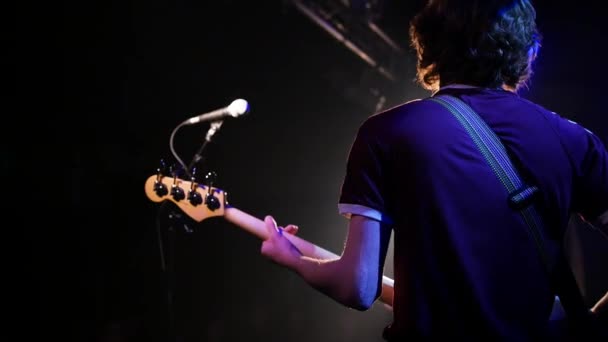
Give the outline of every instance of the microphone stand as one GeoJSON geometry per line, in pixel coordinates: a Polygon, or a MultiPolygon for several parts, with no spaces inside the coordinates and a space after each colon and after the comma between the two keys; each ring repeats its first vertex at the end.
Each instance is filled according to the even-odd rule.
{"type": "MultiPolygon", "coordinates": [[[[165,258],[160,227],[158,219],[157,222],[159,244],[161,255],[161,268],[166,274],[168,321],[168,334],[169,342],[175,342],[181,340],[178,336],[175,321],[174,301],[175,285],[175,263],[174,259],[175,255],[175,237],[176,231],[175,226],[181,224],[187,233],[192,233],[193,230],[185,223],[181,222],[183,215],[170,208],[168,216],[169,224],[167,231],[167,258],[165,258]]],[[[193,179],[191,171],[194,165],[202,159],[202,154],[205,148],[217,131],[221,128],[223,121],[219,120],[211,123],[206,135],[203,143],[194,156],[185,171],[193,179]]],[[[172,143],[175,133],[184,123],[175,128],[171,136],[171,149],[178,161],[184,166],[180,159],[174,151],[172,143]]],[[[165,207],[161,205],[161,211],[165,207]]]]}
{"type": "Polygon", "coordinates": [[[214,134],[221,128],[223,121],[213,121],[215,122],[211,122],[210,126],[206,134],[205,139],[203,143],[192,159],[189,165],[188,166],[187,170],[191,170],[194,165],[199,162],[202,158],[202,153],[208,142],[210,142],[214,134]]]}

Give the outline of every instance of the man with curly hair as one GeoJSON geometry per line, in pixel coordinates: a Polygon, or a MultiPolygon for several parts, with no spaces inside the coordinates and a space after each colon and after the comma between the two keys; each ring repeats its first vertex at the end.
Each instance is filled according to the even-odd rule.
{"type": "MultiPolygon", "coordinates": [[[[303,256],[283,235],[271,216],[265,217],[270,236],[262,245],[262,254],[297,273],[312,286],[344,305],[361,310],[367,310],[382,292],[381,279],[390,236],[394,234],[394,282],[393,322],[385,331],[387,340],[434,340],[438,338],[495,341],[536,341],[549,339],[550,317],[556,294],[520,213],[507,205],[504,188],[467,133],[451,113],[434,101],[422,99],[408,102],[372,116],[361,125],[350,151],[339,203],[339,212],[349,218],[349,228],[344,250],[338,259],[320,260],[303,256]]],[[[588,130],[518,95],[518,90],[529,83],[535,58],[539,52],[541,37],[536,25],[536,11],[529,0],[431,0],[410,22],[410,38],[418,56],[417,72],[420,85],[432,91],[430,98],[445,94],[459,98],[475,110],[501,140],[525,182],[540,189],[534,203],[556,242],[563,237],[571,213],[604,226],[608,225],[608,154],[601,140],[588,130]]],[[[599,303],[593,309],[598,312],[607,305],[599,303]]]]}

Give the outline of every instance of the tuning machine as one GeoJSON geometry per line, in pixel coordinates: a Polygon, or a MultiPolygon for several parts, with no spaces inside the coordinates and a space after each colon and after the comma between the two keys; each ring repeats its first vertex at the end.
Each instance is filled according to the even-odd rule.
{"type": "Polygon", "coordinates": [[[188,192],[188,200],[193,206],[197,206],[203,203],[203,201],[202,197],[200,193],[196,191],[198,187],[198,185],[196,181],[196,168],[193,168],[191,174],[191,181],[190,188],[188,192]]]}
{"type": "Polygon", "coordinates": [[[184,200],[186,196],[184,191],[179,185],[179,184],[178,180],[182,169],[174,164],[169,168],[171,174],[173,178],[173,181],[171,187],[171,195],[175,201],[179,201],[184,200]]]}
{"type": "Polygon", "coordinates": [[[167,170],[167,166],[164,160],[162,159],[161,158],[158,169],[157,170],[156,178],[154,184],[154,191],[157,195],[158,196],[162,198],[168,194],[168,190],[166,185],[162,182],[162,180],[167,170]]]}
{"type": "Polygon", "coordinates": [[[214,171],[209,171],[205,176],[205,184],[207,187],[207,193],[205,196],[205,204],[209,210],[214,211],[220,208],[221,206],[220,200],[215,195],[215,191],[213,187],[217,179],[217,175],[214,171]]]}

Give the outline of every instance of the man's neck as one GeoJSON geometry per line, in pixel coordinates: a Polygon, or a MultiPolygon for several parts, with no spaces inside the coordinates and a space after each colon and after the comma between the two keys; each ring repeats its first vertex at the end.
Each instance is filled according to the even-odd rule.
{"type": "MultiPolygon", "coordinates": [[[[440,87],[436,92],[446,89],[468,89],[481,88],[483,87],[464,84],[456,83],[452,83],[454,84],[449,84],[444,86],[440,86],[440,87]]],[[[496,89],[502,89],[509,92],[516,93],[516,90],[512,87],[508,86],[504,84],[500,87],[496,89]]]]}

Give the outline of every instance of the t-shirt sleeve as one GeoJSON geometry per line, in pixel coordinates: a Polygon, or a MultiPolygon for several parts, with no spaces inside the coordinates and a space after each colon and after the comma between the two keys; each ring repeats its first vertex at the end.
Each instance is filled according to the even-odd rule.
{"type": "Polygon", "coordinates": [[[385,172],[387,164],[387,152],[380,140],[382,138],[375,133],[369,124],[364,123],[359,129],[350,150],[346,167],[346,171],[342,186],[338,205],[339,213],[349,218],[354,214],[364,216],[388,224],[392,224],[394,220],[387,214],[386,199],[387,180],[385,172]]]}
{"type": "Polygon", "coordinates": [[[562,124],[562,131],[566,131],[569,140],[568,149],[574,164],[575,178],[574,187],[573,209],[582,215],[588,220],[594,220],[604,213],[608,210],[608,153],[605,145],[598,136],[582,126],[569,120],[563,119],[562,124]]]}

